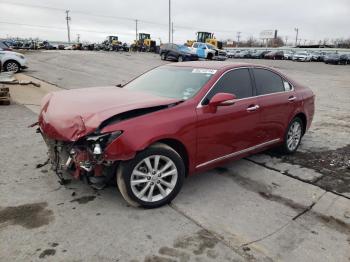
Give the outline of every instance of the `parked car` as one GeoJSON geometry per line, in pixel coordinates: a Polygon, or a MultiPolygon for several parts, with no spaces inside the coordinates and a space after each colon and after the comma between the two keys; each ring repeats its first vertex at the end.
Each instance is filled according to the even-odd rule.
{"type": "Polygon", "coordinates": [[[180,62],[187,61],[194,61],[198,60],[198,56],[196,53],[186,46],[182,45],[173,44],[169,43],[170,44],[163,44],[160,48],[160,56],[162,60],[172,60],[180,62]]]}
{"type": "Polygon", "coordinates": [[[237,58],[250,58],[251,54],[251,51],[249,50],[243,50],[241,51],[236,53],[234,57],[237,58]]]}
{"type": "Polygon", "coordinates": [[[2,66],[2,70],[5,71],[11,71],[16,73],[28,67],[28,64],[26,58],[21,54],[16,52],[8,51],[4,51],[1,47],[0,50],[0,59],[2,66]]]}
{"type": "Polygon", "coordinates": [[[197,54],[199,58],[202,58],[210,60],[214,59],[219,60],[225,60],[227,57],[227,55],[225,51],[217,48],[213,45],[206,43],[196,42],[195,41],[191,47],[189,47],[192,52],[197,54]]]}
{"type": "Polygon", "coordinates": [[[294,52],[292,51],[284,51],[284,59],[287,60],[292,60],[292,58],[294,54],[294,52]]]}
{"type": "Polygon", "coordinates": [[[309,61],[307,62],[311,61],[311,54],[309,52],[305,51],[299,51],[301,52],[296,52],[293,56],[292,60],[295,61],[305,61],[303,62],[309,61]]]}
{"type": "Polygon", "coordinates": [[[266,54],[265,54],[264,58],[267,59],[279,60],[284,59],[284,55],[283,51],[272,51],[270,52],[266,54]]]}
{"type": "Polygon", "coordinates": [[[227,49],[225,50],[228,58],[233,58],[236,52],[235,50],[227,49]]]}
{"type": "Polygon", "coordinates": [[[42,41],[44,42],[40,42],[38,45],[38,49],[52,50],[56,50],[57,48],[58,47],[54,46],[47,41],[42,41]]]}
{"type": "Polygon", "coordinates": [[[330,52],[319,52],[321,53],[319,58],[320,60],[320,62],[324,62],[325,58],[329,53],[330,52]]]}
{"type": "Polygon", "coordinates": [[[251,58],[256,59],[260,59],[264,58],[265,55],[271,51],[265,50],[258,50],[254,52],[250,55],[251,58]]]}
{"type": "Polygon", "coordinates": [[[0,41],[0,48],[5,51],[12,51],[12,50],[8,44],[4,41],[0,41]]]}
{"type": "Polygon", "coordinates": [[[72,174],[76,179],[84,178],[92,185],[101,188],[109,181],[116,181],[121,193],[127,202],[133,205],[151,208],[158,207],[168,203],[178,194],[186,177],[195,173],[219,166],[228,161],[238,159],[274,147],[279,147],[288,154],[296,152],[303,136],[310,126],[314,112],[314,93],[308,88],[299,84],[277,70],[261,65],[244,64],[203,61],[176,63],[155,68],[133,80],[121,88],[111,87],[67,90],[48,94],[44,97],[39,117],[37,131],[41,133],[49,149],[50,160],[59,177],[63,171],[72,174]]]}
{"type": "Polygon", "coordinates": [[[321,61],[321,59],[322,53],[317,51],[312,51],[314,52],[310,52],[311,60],[312,61],[317,62],[321,61]]]}
{"type": "Polygon", "coordinates": [[[340,57],[340,64],[344,64],[345,65],[350,64],[350,54],[341,54],[340,57]]]}
{"type": "Polygon", "coordinates": [[[340,55],[337,53],[329,53],[331,54],[327,54],[324,59],[324,62],[327,64],[340,64],[340,55]]]}

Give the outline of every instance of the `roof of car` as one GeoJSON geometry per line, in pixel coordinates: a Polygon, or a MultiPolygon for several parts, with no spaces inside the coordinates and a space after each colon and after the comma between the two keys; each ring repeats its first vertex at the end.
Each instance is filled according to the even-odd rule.
{"type": "Polygon", "coordinates": [[[265,66],[239,62],[221,61],[191,61],[189,62],[181,62],[177,63],[167,64],[169,66],[182,67],[201,68],[212,69],[217,70],[233,68],[248,66],[256,66],[263,67],[265,66]]]}

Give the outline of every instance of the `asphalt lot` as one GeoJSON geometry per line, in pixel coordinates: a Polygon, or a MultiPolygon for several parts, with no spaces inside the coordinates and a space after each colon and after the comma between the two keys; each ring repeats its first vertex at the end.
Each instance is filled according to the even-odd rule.
{"type": "MultiPolygon", "coordinates": [[[[0,170],[0,235],[1,242],[0,247],[0,261],[133,261],[350,261],[350,176],[349,172],[350,130],[349,120],[350,104],[350,66],[333,66],[320,63],[299,63],[287,61],[254,60],[254,62],[272,65],[313,89],[317,97],[316,115],[311,129],[305,136],[299,153],[288,158],[269,152],[231,163],[211,171],[188,178],[181,192],[171,205],[154,210],[136,209],[127,205],[116,188],[112,187],[96,192],[78,180],[64,186],[59,185],[56,178],[47,166],[36,168],[37,164],[43,163],[46,159],[46,148],[41,138],[28,125],[36,121],[36,114],[19,104],[0,108],[1,131],[0,136],[0,151],[2,163],[0,170]]],[[[55,51],[27,53],[31,69],[24,73],[65,88],[113,85],[129,79],[153,67],[163,63],[158,56],[150,54],[123,54],[98,52],[55,51]]]]}

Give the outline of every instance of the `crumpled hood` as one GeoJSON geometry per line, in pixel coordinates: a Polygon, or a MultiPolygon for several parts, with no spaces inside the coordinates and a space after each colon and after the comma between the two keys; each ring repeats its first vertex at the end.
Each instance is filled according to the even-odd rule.
{"type": "Polygon", "coordinates": [[[53,139],[68,141],[75,141],[84,136],[96,130],[103,121],[118,114],[137,109],[147,108],[171,104],[180,100],[160,97],[148,94],[115,87],[102,87],[100,88],[88,88],[54,92],[47,95],[43,98],[39,118],[39,125],[44,135],[53,139]]]}

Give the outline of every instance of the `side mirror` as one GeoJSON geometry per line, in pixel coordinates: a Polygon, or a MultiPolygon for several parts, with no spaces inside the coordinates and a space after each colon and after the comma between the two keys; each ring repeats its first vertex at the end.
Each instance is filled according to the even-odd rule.
{"type": "Polygon", "coordinates": [[[115,86],[121,88],[125,85],[120,83],[115,86]]]}
{"type": "Polygon", "coordinates": [[[227,93],[218,93],[214,95],[209,102],[209,106],[214,107],[222,106],[226,106],[233,105],[236,101],[237,97],[233,94],[227,93]]]}

